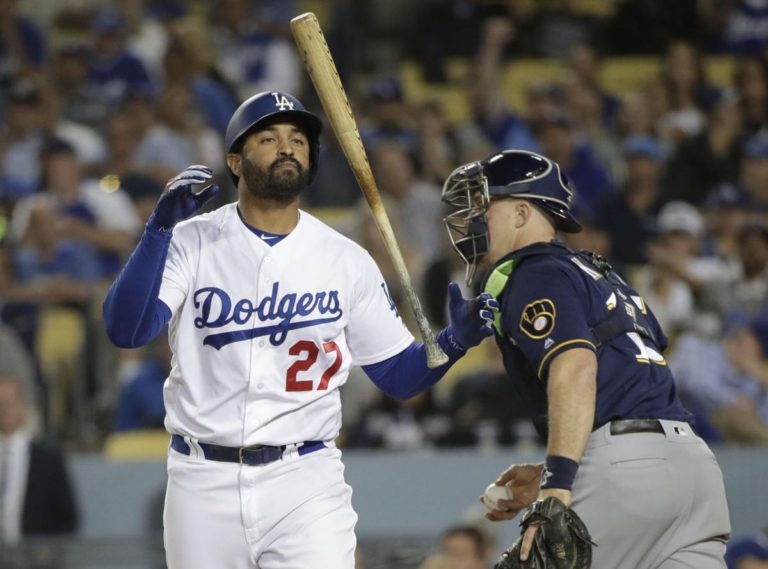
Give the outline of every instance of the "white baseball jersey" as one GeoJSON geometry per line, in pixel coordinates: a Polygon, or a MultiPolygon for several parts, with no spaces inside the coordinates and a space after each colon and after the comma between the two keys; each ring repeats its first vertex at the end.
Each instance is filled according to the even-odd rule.
{"type": "Polygon", "coordinates": [[[189,436],[200,441],[228,446],[280,445],[312,440],[333,440],[342,426],[339,387],[346,381],[351,366],[373,364],[398,354],[414,341],[400,319],[378,267],[364,249],[302,210],[296,228],[280,242],[270,247],[241,221],[234,203],[175,226],[163,274],[160,298],[172,311],[169,334],[173,354],[172,369],[164,387],[167,429],[172,433],[189,436]]]}

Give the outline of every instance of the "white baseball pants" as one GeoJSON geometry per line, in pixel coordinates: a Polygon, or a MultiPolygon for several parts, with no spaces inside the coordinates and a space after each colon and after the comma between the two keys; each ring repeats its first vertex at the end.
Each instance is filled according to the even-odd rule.
{"type": "Polygon", "coordinates": [[[344,480],[340,451],[334,447],[322,449],[300,457],[294,445],[289,447],[280,460],[261,466],[209,461],[170,450],[168,460],[168,479],[164,513],[164,540],[168,569],[315,569],[319,567],[353,569],[356,540],[354,532],[357,516],[351,505],[352,489],[344,480]]]}

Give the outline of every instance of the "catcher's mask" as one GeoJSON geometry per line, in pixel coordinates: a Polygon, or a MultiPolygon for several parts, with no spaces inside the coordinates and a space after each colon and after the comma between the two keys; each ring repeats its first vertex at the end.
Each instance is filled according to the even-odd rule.
{"type": "Polygon", "coordinates": [[[467,284],[471,284],[479,262],[488,251],[487,210],[492,200],[512,197],[526,199],[546,213],[557,229],[573,233],[581,231],[581,226],[569,210],[573,195],[567,179],[556,163],[541,155],[523,150],[505,150],[486,159],[462,165],[452,172],[444,184],[442,192],[442,201],[454,210],[443,219],[453,246],[466,265],[467,284]]]}

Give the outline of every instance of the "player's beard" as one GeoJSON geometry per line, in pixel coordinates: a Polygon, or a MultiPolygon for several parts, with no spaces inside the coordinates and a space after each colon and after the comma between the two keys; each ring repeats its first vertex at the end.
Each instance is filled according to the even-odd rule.
{"type": "Polygon", "coordinates": [[[241,174],[248,190],[257,198],[267,199],[286,204],[292,202],[309,182],[309,172],[305,170],[296,159],[288,157],[280,158],[267,167],[261,167],[253,164],[243,155],[241,174]],[[292,163],[296,168],[284,168],[280,165],[286,162],[292,163]]]}

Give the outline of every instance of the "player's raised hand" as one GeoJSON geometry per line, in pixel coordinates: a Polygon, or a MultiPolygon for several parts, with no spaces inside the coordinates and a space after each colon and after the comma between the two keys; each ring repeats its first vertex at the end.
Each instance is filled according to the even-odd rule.
{"type": "Polygon", "coordinates": [[[218,185],[210,185],[197,192],[193,192],[193,186],[205,184],[213,177],[213,171],[204,165],[192,165],[168,182],[156,206],[147,223],[149,227],[163,231],[171,231],[174,226],[194,213],[206,202],[220,191],[218,185]]]}
{"type": "Polygon", "coordinates": [[[454,282],[448,284],[450,321],[454,337],[462,347],[469,348],[479,344],[485,338],[493,334],[494,313],[499,310],[499,304],[489,293],[483,293],[472,299],[463,298],[459,285],[454,282]]]}

